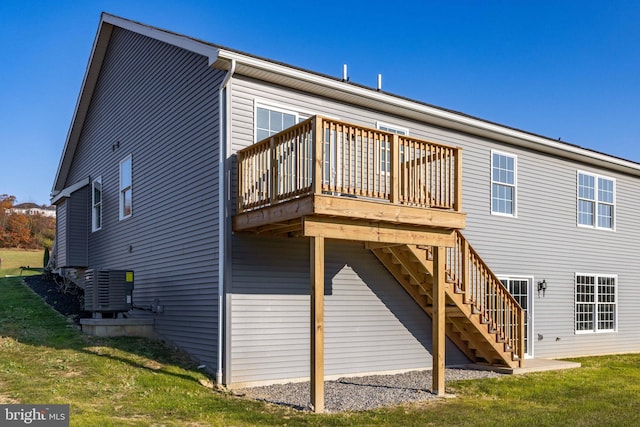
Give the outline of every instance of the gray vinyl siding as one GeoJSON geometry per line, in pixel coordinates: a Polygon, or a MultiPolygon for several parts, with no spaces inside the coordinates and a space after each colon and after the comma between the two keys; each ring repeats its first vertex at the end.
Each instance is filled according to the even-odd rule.
{"type": "Polygon", "coordinates": [[[67,200],[63,198],[56,206],[56,256],[57,268],[67,264],[67,200]]]}
{"type": "Polygon", "coordinates": [[[82,268],[88,266],[88,241],[89,219],[89,187],[86,186],[72,193],[69,197],[60,202],[57,207],[57,229],[56,233],[57,239],[57,267],[74,267],[82,268]]]}
{"type": "Polygon", "coordinates": [[[478,161],[465,161],[464,196],[465,211],[469,212],[466,235],[496,273],[515,275],[520,274],[534,276],[534,283],[546,279],[547,289],[544,296],[535,294],[533,301],[534,318],[533,343],[535,357],[556,357],[636,351],[640,350],[637,329],[640,325],[640,319],[635,308],[640,301],[640,293],[636,285],[640,279],[640,267],[637,261],[640,250],[640,233],[634,207],[640,202],[637,189],[640,179],[523,150],[500,147],[518,156],[518,218],[509,218],[489,215],[489,178],[480,179],[481,175],[489,176],[488,162],[491,145],[477,143],[467,149],[465,158],[478,161]],[[618,274],[618,329],[617,333],[575,334],[574,287],[575,273],[618,274]],[[616,231],[610,231],[578,227],[576,217],[577,169],[609,176],[616,179],[616,231]]]}
{"type": "Polygon", "coordinates": [[[209,68],[207,58],[115,27],[73,161],[68,181],[72,182],[80,178],[102,176],[103,192],[103,229],[89,234],[89,267],[108,269],[133,269],[135,273],[134,304],[147,308],[156,300],[165,310],[155,315],[155,332],[187,351],[211,371],[215,371],[217,338],[218,226],[218,91],[224,72],[209,68]],[[132,159],[132,217],[119,221],[119,162],[130,155],[132,159]]]}
{"type": "MultiPolygon", "coordinates": [[[[256,101],[280,105],[286,109],[309,114],[320,114],[372,127],[379,121],[409,129],[410,135],[463,148],[463,209],[467,214],[467,227],[464,234],[496,274],[533,277],[535,282],[545,279],[548,285],[545,296],[533,295],[533,336],[531,340],[535,357],[556,357],[640,351],[640,340],[636,332],[640,326],[640,292],[636,286],[640,281],[640,228],[636,219],[640,196],[640,178],[613,172],[572,160],[512,146],[494,141],[362,108],[238,76],[233,81],[233,111],[232,118],[233,152],[254,143],[253,114],[256,101]],[[574,277],[576,273],[614,274],[618,276],[617,301],[618,328],[615,333],[575,334],[574,277]],[[576,219],[576,185],[577,169],[616,179],[616,231],[607,231],[578,227],[576,219]],[[490,192],[491,180],[491,149],[517,155],[517,218],[491,215],[490,192]]],[[[307,326],[296,325],[302,335],[307,326]]],[[[238,339],[238,331],[232,331],[232,340],[238,339]]],[[[301,313],[299,322],[307,321],[301,313]]]]}
{"type": "MultiPolygon", "coordinates": [[[[327,240],[325,266],[325,374],[331,376],[430,368],[432,364],[431,349],[432,322],[362,243],[327,240]]],[[[307,239],[285,239],[243,236],[235,236],[233,248],[234,275],[233,279],[231,315],[232,323],[231,384],[303,378],[309,377],[310,310],[309,243],[307,239]]],[[[454,365],[468,363],[467,359],[449,342],[447,352],[447,364],[454,365]]]]}

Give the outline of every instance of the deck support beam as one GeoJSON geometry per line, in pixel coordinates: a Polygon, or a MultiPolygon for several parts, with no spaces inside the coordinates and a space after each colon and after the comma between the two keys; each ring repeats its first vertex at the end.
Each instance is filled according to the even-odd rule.
{"type": "Polygon", "coordinates": [[[324,412],[324,261],[325,243],[323,237],[310,237],[310,264],[311,298],[310,311],[311,313],[310,324],[311,329],[310,362],[311,402],[315,413],[324,412]]]}
{"type": "Polygon", "coordinates": [[[446,284],[445,275],[445,247],[434,247],[433,254],[433,304],[432,327],[432,344],[433,356],[432,379],[432,393],[442,397],[445,393],[445,340],[446,336],[445,323],[445,300],[446,296],[445,289],[446,284]]]}
{"type": "Polygon", "coordinates": [[[399,224],[378,223],[370,221],[360,221],[323,217],[304,217],[303,222],[303,235],[310,237],[316,236],[325,238],[391,244],[422,244],[426,242],[441,246],[455,246],[455,236],[453,230],[399,225],[399,224]]]}

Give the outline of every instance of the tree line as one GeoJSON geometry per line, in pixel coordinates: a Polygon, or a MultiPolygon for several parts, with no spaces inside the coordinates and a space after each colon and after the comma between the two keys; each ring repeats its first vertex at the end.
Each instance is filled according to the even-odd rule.
{"type": "Polygon", "coordinates": [[[16,198],[10,195],[2,194],[0,197],[0,248],[21,248],[28,249],[51,248],[55,235],[55,218],[47,217],[40,215],[26,215],[22,213],[12,212],[16,198]]]}

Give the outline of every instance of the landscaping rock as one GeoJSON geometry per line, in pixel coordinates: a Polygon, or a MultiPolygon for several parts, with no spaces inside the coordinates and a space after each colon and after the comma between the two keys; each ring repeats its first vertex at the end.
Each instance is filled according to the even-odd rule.
{"type": "MultiPolygon", "coordinates": [[[[432,383],[431,371],[413,371],[394,375],[378,375],[361,377],[343,378],[333,381],[325,381],[325,412],[358,411],[369,410],[383,406],[396,405],[409,402],[433,399],[437,397],[429,391],[432,383]]],[[[249,398],[287,406],[301,410],[312,410],[309,400],[310,392],[310,382],[301,382],[239,389],[235,390],[236,394],[249,398]]],[[[464,380],[482,378],[494,378],[503,375],[495,372],[466,369],[446,368],[445,373],[446,381],[464,380]]]]}

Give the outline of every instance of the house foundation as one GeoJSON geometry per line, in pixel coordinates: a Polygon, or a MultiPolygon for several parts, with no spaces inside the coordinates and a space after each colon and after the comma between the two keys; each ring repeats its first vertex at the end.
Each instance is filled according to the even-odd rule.
{"type": "Polygon", "coordinates": [[[153,338],[154,336],[153,330],[154,320],[152,319],[126,318],[121,319],[81,319],[80,322],[83,333],[90,335],[102,337],[131,336],[153,338]]]}

